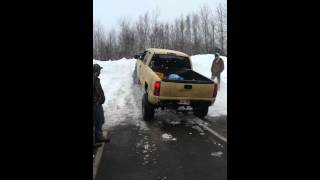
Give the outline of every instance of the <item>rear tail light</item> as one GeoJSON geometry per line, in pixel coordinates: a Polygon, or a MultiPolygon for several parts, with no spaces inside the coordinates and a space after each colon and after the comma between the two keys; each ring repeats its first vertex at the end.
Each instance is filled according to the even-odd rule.
{"type": "Polygon", "coordinates": [[[160,92],[161,82],[160,81],[156,81],[154,87],[154,95],[156,96],[160,96],[160,92]]]}
{"type": "Polygon", "coordinates": [[[218,84],[215,83],[214,86],[213,93],[213,97],[216,97],[217,95],[218,88],[218,84]]]}

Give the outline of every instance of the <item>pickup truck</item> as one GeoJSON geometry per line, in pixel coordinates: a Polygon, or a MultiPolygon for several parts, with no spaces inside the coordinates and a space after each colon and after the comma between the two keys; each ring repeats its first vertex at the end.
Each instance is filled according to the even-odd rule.
{"type": "Polygon", "coordinates": [[[182,107],[191,109],[195,115],[201,118],[205,117],[208,112],[208,108],[214,103],[217,93],[217,84],[210,79],[192,70],[192,64],[189,55],[178,51],[163,49],[150,48],[141,53],[134,56],[136,60],[135,69],[133,75],[133,79],[135,83],[142,85],[144,92],[142,100],[142,112],[143,118],[146,122],[154,118],[155,109],[159,108],[163,110],[167,108],[178,110],[178,108],[182,107]]]}

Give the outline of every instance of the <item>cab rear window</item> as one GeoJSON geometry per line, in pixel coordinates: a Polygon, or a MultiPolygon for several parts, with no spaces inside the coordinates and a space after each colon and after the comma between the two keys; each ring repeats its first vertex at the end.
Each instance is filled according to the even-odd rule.
{"type": "Polygon", "coordinates": [[[156,54],[152,57],[152,59],[150,63],[150,67],[154,69],[162,69],[164,70],[173,69],[177,70],[182,69],[191,69],[191,66],[189,58],[181,56],[168,55],[156,54]]]}

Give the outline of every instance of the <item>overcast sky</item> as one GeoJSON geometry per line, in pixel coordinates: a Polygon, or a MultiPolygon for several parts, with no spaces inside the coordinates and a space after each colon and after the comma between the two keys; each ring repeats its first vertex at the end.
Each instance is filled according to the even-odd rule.
{"type": "Polygon", "coordinates": [[[182,14],[186,14],[198,11],[201,5],[206,5],[213,9],[220,3],[226,3],[227,0],[93,0],[93,13],[94,21],[98,21],[103,24],[106,30],[108,31],[113,28],[118,29],[119,25],[118,23],[120,19],[125,17],[132,21],[134,21],[141,15],[148,11],[150,12],[157,9],[160,11],[159,21],[169,22],[182,14]]]}

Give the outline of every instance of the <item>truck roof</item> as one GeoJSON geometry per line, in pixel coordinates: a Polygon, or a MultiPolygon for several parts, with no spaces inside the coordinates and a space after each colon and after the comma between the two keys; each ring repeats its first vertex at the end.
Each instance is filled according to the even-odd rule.
{"type": "Polygon", "coordinates": [[[147,50],[155,53],[156,54],[171,54],[171,53],[176,55],[179,56],[189,57],[189,55],[185,53],[178,51],[166,49],[152,48],[148,48],[147,50]]]}

